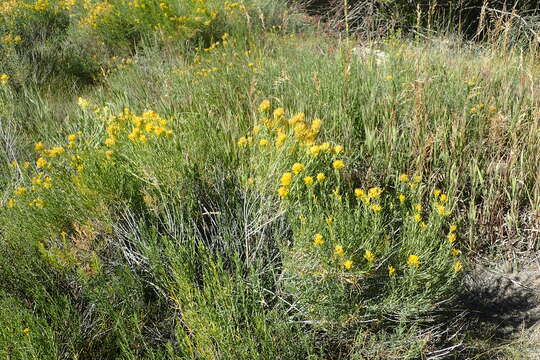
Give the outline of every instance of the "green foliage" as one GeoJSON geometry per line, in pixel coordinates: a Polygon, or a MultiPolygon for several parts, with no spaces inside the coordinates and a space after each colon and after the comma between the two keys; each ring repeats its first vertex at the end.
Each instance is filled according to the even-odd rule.
{"type": "Polygon", "coordinates": [[[17,300],[2,292],[0,295],[0,322],[4,325],[0,331],[0,354],[3,358],[18,359],[52,359],[57,358],[59,354],[59,350],[55,341],[55,335],[52,328],[43,320],[33,314],[30,310],[17,300]]]}
{"type": "Polygon", "coordinates": [[[103,73],[109,71],[117,66],[114,60],[118,56],[132,55],[142,42],[151,40],[160,43],[189,43],[191,47],[200,44],[207,44],[229,32],[248,38],[257,34],[262,28],[280,23],[280,19],[286,11],[284,4],[280,2],[269,3],[254,1],[245,4],[241,2],[201,1],[192,0],[174,1],[140,0],[134,1],[120,0],[108,1],[40,0],[34,2],[27,0],[12,0],[2,6],[0,29],[0,43],[1,67],[18,83],[36,82],[43,86],[61,87],[74,83],[83,85],[95,83],[103,77],[103,73]]]}
{"type": "MultiPolygon", "coordinates": [[[[14,358],[156,359],[273,358],[419,358],[460,342],[465,335],[448,336],[455,328],[439,329],[446,325],[441,306],[462,290],[461,271],[468,270],[470,254],[502,243],[532,250],[525,229],[539,203],[537,101],[529,90],[534,84],[523,75],[538,73],[533,52],[499,54],[497,47],[480,49],[455,43],[453,48],[392,38],[380,45],[382,57],[373,52],[354,54],[348,43],[311,33],[288,34],[297,24],[288,25],[280,4],[262,1],[230,14],[222,2],[206,1],[204,16],[218,15],[211,23],[193,22],[180,29],[158,16],[167,7],[177,16],[197,16],[196,2],[145,2],[145,11],[124,1],[67,4],[49,1],[50,11],[24,9],[38,20],[20,18],[21,42],[1,45],[24,60],[1,69],[9,76],[0,78],[0,323],[0,352],[14,358]],[[47,90],[25,78],[36,65],[30,52],[43,45],[24,37],[40,26],[55,53],[76,54],[76,44],[98,38],[95,64],[109,64],[100,69],[101,83],[79,90],[62,77],[47,90]],[[88,14],[105,5],[93,27],[88,14]],[[508,231],[494,234],[495,225],[508,231]]],[[[2,29],[15,36],[15,27],[4,22],[2,29]]],[[[67,67],[65,61],[42,79],[67,67]]],[[[448,350],[459,357],[459,347],[448,350]]]]}

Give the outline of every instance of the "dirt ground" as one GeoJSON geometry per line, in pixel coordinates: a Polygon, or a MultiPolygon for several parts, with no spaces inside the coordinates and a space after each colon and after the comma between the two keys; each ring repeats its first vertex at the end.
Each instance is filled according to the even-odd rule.
{"type": "MultiPolygon", "coordinates": [[[[507,262],[500,264],[479,267],[469,273],[466,278],[467,290],[463,297],[463,303],[466,307],[470,316],[475,324],[478,337],[486,340],[493,344],[510,345],[510,351],[503,356],[494,354],[493,358],[540,360],[540,255],[522,262],[518,264],[507,262]]],[[[497,346],[492,350],[497,354],[497,346]]]]}

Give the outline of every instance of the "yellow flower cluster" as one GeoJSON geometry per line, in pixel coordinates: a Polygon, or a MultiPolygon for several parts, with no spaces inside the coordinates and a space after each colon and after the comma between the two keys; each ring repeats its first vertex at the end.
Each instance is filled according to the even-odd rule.
{"type": "Polygon", "coordinates": [[[415,188],[419,185],[422,180],[422,176],[417,174],[417,175],[412,176],[412,180],[409,175],[405,173],[401,173],[398,178],[400,182],[408,184],[411,188],[415,188]]]}
{"type": "Polygon", "coordinates": [[[479,103],[481,104],[478,104],[472,107],[469,112],[472,114],[475,114],[482,110],[484,108],[484,104],[483,103],[479,103]]]}
{"type": "Polygon", "coordinates": [[[8,82],[10,78],[9,75],[5,74],[0,74],[0,85],[6,85],[8,82]]]}
{"type": "Polygon", "coordinates": [[[152,138],[159,138],[167,136],[172,136],[173,131],[167,127],[167,120],[163,119],[155,111],[151,110],[146,111],[139,115],[134,114],[130,109],[126,108],[119,115],[110,115],[106,116],[107,124],[107,137],[103,143],[108,147],[112,147],[119,141],[121,137],[127,134],[127,139],[134,143],[147,143],[152,138]]]}
{"type": "Polygon", "coordinates": [[[407,264],[411,265],[409,266],[418,267],[420,264],[420,259],[417,255],[413,254],[412,254],[408,256],[407,260],[407,264]]]}
{"type": "Polygon", "coordinates": [[[234,15],[236,11],[241,11],[239,12],[245,13],[247,10],[246,6],[239,2],[235,2],[225,1],[224,4],[224,10],[228,13],[232,15],[233,13],[234,15]]]}
{"type": "MultiPolygon", "coordinates": [[[[236,143],[240,147],[246,147],[252,144],[257,144],[260,149],[268,149],[263,151],[268,154],[272,153],[272,148],[282,149],[286,145],[284,153],[298,154],[298,148],[306,148],[308,155],[315,147],[317,155],[322,152],[334,155],[340,154],[343,150],[343,146],[339,145],[332,146],[329,142],[316,145],[316,140],[322,125],[321,119],[315,119],[309,123],[304,113],[297,113],[287,119],[284,107],[278,107],[272,110],[271,102],[267,98],[259,104],[258,109],[262,116],[260,123],[254,126],[252,130],[252,136],[241,136],[236,143]],[[258,136],[258,140],[254,142],[253,138],[258,136]]],[[[289,169],[280,176],[277,192],[280,198],[285,199],[290,195],[293,183],[296,176],[300,178],[299,182],[303,182],[306,186],[310,187],[317,183],[322,184],[327,178],[326,173],[320,172],[315,174],[299,176],[309,171],[311,160],[307,163],[296,161],[289,169]]],[[[335,159],[329,162],[333,169],[339,171],[345,167],[345,162],[340,159],[335,159]]],[[[337,188],[332,191],[334,197],[338,199],[342,196],[337,188]]],[[[317,197],[312,193],[313,199],[317,197]]],[[[298,155],[302,156],[302,151],[298,155]]]]}
{"type": "MultiPolygon", "coordinates": [[[[379,199],[383,191],[380,187],[372,187],[367,190],[367,193],[364,189],[358,188],[354,189],[354,194],[357,200],[362,202],[367,205],[371,203],[372,200],[379,199]]],[[[382,208],[379,204],[373,204],[371,208],[375,211],[377,212],[383,209],[382,208]]]]}
{"type": "Polygon", "coordinates": [[[0,13],[4,15],[16,14],[20,16],[28,16],[22,11],[41,12],[48,11],[57,12],[65,10],[68,10],[74,6],[77,0],[36,0],[33,2],[27,1],[13,0],[9,0],[0,5],[0,13]]]}
{"type": "Polygon", "coordinates": [[[20,43],[22,40],[20,35],[16,35],[14,36],[10,34],[9,34],[2,37],[2,42],[7,45],[16,44],[20,43]]]}
{"type": "Polygon", "coordinates": [[[87,16],[80,20],[80,24],[83,26],[87,26],[92,28],[96,28],[98,24],[98,20],[108,13],[112,11],[113,7],[108,1],[100,1],[95,3],[87,9],[87,16]]]}
{"type": "MultiPolygon", "coordinates": [[[[211,25],[219,16],[218,12],[210,8],[205,1],[187,1],[178,6],[177,2],[172,0],[120,0],[113,2],[106,0],[94,2],[85,1],[84,6],[86,12],[85,16],[81,19],[80,24],[85,27],[98,28],[109,24],[119,18],[128,18],[134,27],[140,27],[158,32],[166,39],[171,39],[178,36],[191,37],[200,32],[203,28],[211,25]]],[[[226,5],[222,5],[225,12],[230,8],[226,5]]],[[[62,0],[67,3],[74,0],[62,0]]]]}
{"type": "MultiPolygon", "coordinates": [[[[282,199],[291,199],[283,205],[302,206],[303,200],[309,200],[309,212],[317,218],[317,209],[321,210],[319,214],[326,214],[324,220],[327,226],[323,230],[315,227],[308,238],[308,243],[315,255],[325,254],[332,259],[333,263],[342,269],[350,271],[365,271],[366,266],[372,270],[381,267],[376,265],[379,257],[387,261],[387,254],[378,254],[380,247],[371,248],[360,255],[347,249],[357,244],[344,244],[342,239],[338,241],[339,235],[343,230],[341,224],[328,214],[326,199],[338,199],[337,205],[329,205],[350,209],[357,214],[376,214],[375,226],[386,219],[378,213],[386,210],[389,216],[398,205],[396,214],[406,214],[405,219],[413,218],[420,228],[428,228],[428,224],[423,221],[423,214],[426,210],[422,199],[423,193],[422,176],[417,173],[411,175],[404,173],[398,175],[396,193],[388,196],[393,190],[375,186],[368,188],[356,188],[350,196],[341,172],[346,167],[346,163],[342,158],[343,146],[318,141],[318,135],[322,127],[322,120],[316,118],[310,122],[302,112],[290,115],[283,107],[273,108],[270,100],[265,99],[258,106],[260,119],[248,134],[239,138],[236,145],[251,150],[243,153],[255,157],[249,160],[248,183],[267,184],[264,177],[270,169],[272,175],[269,180],[278,182],[277,195],[282,199]],[[357,213],[357,209],[349,207],[352,194],[357,200],[357,205],[366,205],[357,213]],[[403,206],[406,202],[411,205],[406,208],[403,206]]],[[[419,257],[428,255],[423,248],[407,248],[401,262],[405,267],[420,268],[429,261],[419,257]]],[[[445,205],[450,199],[440,190],[435,194],[436,202],[430,209],[430,218],[435,214],[447,215],[445,205]]],[[[395,277],[399,269],[396,264],[387,265],[388,277],[395,277]]],[[[305,231],[310,217],[303,214],[299,215],[302,231],[305,231]]],[[[430,229],[437,230],[441,223],[441,217],[435,217],[430,229]]],[[[453,259],[460,254],[457,249],[453,249],[449,258],[453,259]]],[[[454,263],[453,270],[458,272],[462,265],[454,263]]],[[[423,232],[421,236],[428,236],[430,232],[423,232]]],[[[456,230],[451,226],[451,234],[456,230]]]]}
{"type": "Polygon", "coordinates": [[[455,232],[457,228],[456,225],[452,224],[450,227],[449,231],[447,235],[447,239],[449,243],[453,245],[456,240],[456,234],[455,232]]]}
{"type": "Polygon", "coordinates": [[[436,201],[435,206],[435,208],[439,215],[444,216],[448,215],[448,211],[445,206],[444,204],[448,202],[448,195],[444,193],[439,189],[435,189],[433,193],[436,201]]]}

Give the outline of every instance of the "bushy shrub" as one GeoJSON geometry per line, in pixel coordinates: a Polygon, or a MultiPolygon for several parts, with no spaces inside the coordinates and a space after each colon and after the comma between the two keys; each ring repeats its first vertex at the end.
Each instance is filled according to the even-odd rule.
{"type": "Polygon", "coordinates": [[[102,54],[95,46],[91,45],[91,39],[81,37],[75,30],[77,19],[77,8],[74,1],[55,0],[30,2],[21,0],[8,2],[3,4],[4,8],[1,15],[2,19],[0,26],[0,53],[2,57],[1,64],[6,73],[11,74],[14,82],[20,84],[30,81],[42,85],[51,85],[51,81],[56,81],[60,77],[67,83],[71,82],[90,83],[97,81],[102,60],[102,54]]]}
{"type": "Polygon", "coordinates": [[[347,172],[347,151],[335,142],[317,140],[323,123],[320,119],[307,120],[303,113],[287,115],[282,107],[272,110],[267,99],[260,106],[262,118],[249,135],[238,139],[238,145],[246,158],[245,175],[246,186],[254,191],[274,190],[289,221],[292,232],[291,242],[282,244],[283,268],[283,287],[295,300],[296,316],[323,329],[348,328],[350,336],[354,336],[354,329],[367,322],[380,322],[390,317],[405,322],[434,310],[439,302],[452,297],[463,265],[459,259],[460,251],[454,247],[456,226],[449,221],[453,200],[439,189],[430,189],[423,183],[421,174],[401,174],[390,184],[354,184],[347,172]]]}
{"type": "Polygon", "coordinates": [[[33,81],[43,85],[50,85],[50,81],[56,78],[65,78],[64,84],[74,81],[83,84],[95,83],[111,68],[116,66],[110,56],[130,56],[137,50],[143,40],[152,40],[158,43],[171,42],[196,46],[200,43],[207,46],[227,32],[246,38],[257,33],[260,29],[278,24],[286,10],[284,2],[244,1],[234,2],[187,0],[178,1],[168,0],[119,0],[89,1],[61,0],[12,0],[1,4],[0,43],[1,67],[18,83],[33,81]]]}

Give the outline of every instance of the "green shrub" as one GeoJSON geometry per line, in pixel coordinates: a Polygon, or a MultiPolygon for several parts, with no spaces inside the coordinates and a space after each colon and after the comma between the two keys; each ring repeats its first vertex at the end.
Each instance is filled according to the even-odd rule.
{"type": "Polygon", "coordinates": [[[449,223],[447,217],[451,212],[453,201],[439,189],[431,189],[422,183],[422,175],[400,174],[399,179],[382,187],[366,184],[355,189],[346,170],[347,153],[340,144],[316,140],[322,125],[321,119],[306,121],[304,113],[286,115],[283,108],[271,109],[269,101],[264,101],[260,107],[262,118],[250,135],[238,139],[238,145],[246,158],[245,175],[245,186],[257,192],[275,188],[292,229],[291,243],[284,243],[282,248],[284,289],[295,299],[296,316],[323,329],[332,329],[337,333],[328,336],[343,336],[335,329],[346,328],[354,339],[355,329],[367,321],[382,321],[390,316],[403,323],[433,311],[439,302],[451,298],[459,281],[458,274],[464,265],[458,259],[460,251],[454,248],[456,226],[449,223]]]}
{"type": "Polygon", "coordinates": [[[0,330],[0,357],[12,359],[53,359],[58,358],[59,350],[55,341],[55,335],[52,328],[47,324],[45,320],[38,317],[22,303],[5,293],[0,291],[0,322],[4,325],[0,330]]]}
{"type": "Polygon", "coordinates": [[[0,26],[0,35],[3,40],[0,46],[1,62],[5,72],[11,75],[14,82],[20,84],[30,82],[51,86],[51,82],[58,83],[58,78],[67,83],[74,81],[84,84],[96,82],[98,76],[102,60],[96,60],[100,52],[90,45],[91,40],[78,35],[74,29],[76,22],[77,14],[70,2],[53,0],[55,1],[39,1],[34,3],[23,1],[13,1],[5,4],[6,9],[1,15],[3,20],[0,26]]]}

